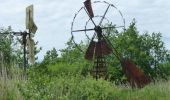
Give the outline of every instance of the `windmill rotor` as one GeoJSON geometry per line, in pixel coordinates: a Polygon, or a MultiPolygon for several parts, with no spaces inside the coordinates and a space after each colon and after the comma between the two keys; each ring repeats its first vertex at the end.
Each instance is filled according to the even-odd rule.
{"type": "Polygon", "coordinates": [[[31,5],[27,7],[26,10],[26,30],[27,28],[29,32],[27,33],[29,33],[26,42],[27,40],[27,47],[29,54],[28,52],[29,56],[28,54],[28,58],[30,62],[30,63],[34,64],[35,62],[35,56],[34,52],[35,44],[33,37],[33,34],[35,34],[37,30],[37,27],[35,23],[34,24],[33,15],[33,5],[31,5]]]}
{"type": "MultiPolygon", "coordinates": [[[[125,29],[125,23],[124,18],[122,14],[114,5],[104,1],[95,1],[90,4],[94,5],[98,5],[103,4],[103,8],[107,8],[106,10],[104,9],[103,12],[100,13],[100,10],[98,14],[94,13],[93,12],[93,11],[96,12],[96,11],[98,8],[93,9],[95,8],[93,6],[89,7],[89,4],[86,4],[84,3],[85,6],[81,7],[75,15],[73,19],[72,25],[71,26],[71,30],[72,40],[75,45],[81,52],[85,53],[87,51],[82,50],[78,45],[82,40],[84,41],[84,40],[88,39],[89,44],[92,39],[96,40],[96,36],[93,38],[94,35],[92,34],[96,34],[95,31],[95,27],[101,26],[102,30],[111,29],[113,28],[116,29],[120,28],[120,31],[122,28],[125,29]],[[111,17],[110,15],[108,19],[107,17],[108,13],[109,12],[107,11],[111,9],[112,12],[113,10],[113,15],[120,18],[116,18],[120,21],[120,23],[115,25],[115,24],[112,25],[114,22],[109,19],[111,17]],[[86,16],[87,18],[85,19],[86,21],[83,20],[84,23],[85,21],[84,26],[81,22],[79,25],[77,25],[77,22],[75,21],[79,20],[79,15],[83,13],[85,13],[85,14],[81,16],[86,16]],[[74,26],[80,26],[80,24],[83,26],[81,27],[76,27],[74,26]],[[84,38],[82,39],[79,38],[82,37],[84,38]],[[85,34],[81,34],[81,32],[83,33],[85,34]],[[90,14],[91,12],[92,14],[90,14]]],[[[91,0],[87,0],[88,2],[91,0]]]]}
{"type": "MultiPolygon", "coordinates": [[[[142,87],[150,82],[148,77],[139,69],[131,59],[127,59],[122,56],[122,54],[117,51],[117,50],[107,37],[111,34],[107,33],[104,33],[105,30],[111,29],[115,29],[119,31],[118,29],[122,29],[122,31],[125,31],[125,20],[120,10],[118,10],[116,6],[105,1],[95,1],[91,4],[91,0],[86,0],[84,3],[84,7],[81,8],[75,15],[71,26],[71,30],[72,40],[76,47],[85,54],[85,59],[89,60],[90,61],[94,61],[94,65],[92,71],[91,69],[91,74],[97,79],[102,77],[106,79],[107,73],[107,65],[105,57],[107,57],[107,55],[113,54],[120,62],[122,66],[124,74],[127,76],[128,80],[133,87],[135,83],[136,85],[137,83],[137,87],[142,87]],[[83,37],[82,32],[84,32],[84,39],[88,39],[89,43],[86,50],[84,51],[79,47],[76,38],[76,35],[80,34],[77,38],[81,41],[83,41],[83,37]],[[97,10],[96,12],[95,6],[97,4],[105,4],[106,8],[103,12],[99,11],[99,13],[104,15],[96,15],[97,10]],[[121,24],[117,24],[116,21],[117,19],[113,21],[112,21],[108,18],[115,19],[111,17],[114,17],[118,15],[119,16],[121,24]],[[82,16],[88,16],[87,20],[83,19],[84,17],[76,18],[79,17],[79,14],[84,14],[80,12],[84,10],[85,15],[82,16]],[[113,12],[109,13],[109,12],[111,8],[115,10],[112,10],[117,12],[118,13],[114,13],[112,14],[117,14],[112,16],[109,15],[113,12]],[[84,21],[85,27],[80,27],[83,23],[82,21],[81,23],[82,18],[84,21]],[[75,24],[77,23],[78,28],[74,26],[76,26],[75,24]],[[97,18],[101,18],[98,21],[97,18]],[[76,20],[80,21],[76,22],[76,20]]],[[[100,7],[97,8],[98,11],[98,8],[104,8],[100,6],[100,7]]]]}
{"type": "Polygon", "coordinates": [[[34,53],[35,43],[33,38],[35,33],[36,33],[37,29],[37,27],[35,23],[34,24],[33,13],[33,5],[31,5],[27,7],[26,10],[26,29],[29,31],[25,31],[15,32],[14,31],[7,33],[0,33],[0,35],[7,34],[12,34],[17,36],[21,36],[22,37],[22,41],[21,45],[23,45],[23,55],[24,53],[23,57],[24,61],[23,60],[24,68],[24,76],[26,76],[27,59],[26,56],[27,56],[31,64],[34,64],[35,62],[35,55],[34,53]],[[28,55],[26,55],[27,52],[25,51],[28,51],[28,55]]]}
{"type": "Polygon", "coordinates": [[[34,55],[35,57],[34,50],[35,44],[33,38],[33,37],[37,30],[37,27],[34,22],[33,15],[33,5],[31,5],[27,7],[26,10],[26,22],[25,20],[26,24],[26,29],[29,31],[25,31],[21,32],[23,31],[17,32],[9,32],[12,33],[17,36],[21,36],[22,38],[23,51],[24,57],[23,55],[24,61],[24,72],[26,72],[27,62],[27,56],[31,64],[34,64],[35,63],[35,59],[34,55]],[[26,55],[27,53],[28,50],[28,55],[26,55]]]}
{"type": "MultiPolygon", "coordinates": [[[[105,51],[108,51],[106,52],[101,52],[105,55],[110,54],[108,53],[110,49],[108,45],[106,40],[105,39],[102,35],[102,30],[106,29],[115,28],[121,28],[125,29],[125,23],[122,13],[112,4],[107,3],[109,2],[102,1],[104,2],[98,1],[93,2],[93,4],[99,3],[103,3],[107,5],[107,9],[105,10],[103,15],[95,15],[95,17],[92,9],[92,6],[89,5],[92,3],[87,4],[87,1],[90,2],[90,0],[88,0],[84,2],[85,7],[83,7],[77,12],[79,13],[76,13],[73,19],[71,30],[72,37],[73,41],[75,44],[76,47],[77,45],[77,44],[75,40],[75,36],[73,35],[77,34],[74,32],[83,32],[83,30],[85,34],[89,41],[90,41],[89,46],[87,50],[87,51],[83,51],[85,52],[86,52],[85,59],[86,58],[90,60],[92,59],[95,51],[96,50],[92,50],[95,48],[94,46],[97,46],[96,49],[97,48],[99,48],[99,46],[96,45],[102,44],[105,45],[101,47],[104,47],[105,51]],[[103,21],[106,20],[108,24],[109,22],[109,21],[106,16],[107,12],[108,12],[109,8],[114,8],[115,11],[115,8],[121,18],[121,20],[123,23],[122,25],[118,26],[113,25],[108,27],[102,27],[105,25],[102,25],[103,21]],[[85,29],[75,30],[74,29],[74,23],[76,19],[76,18],[81,11],[82,10],[84,9],[86,13],[89,17],[90,18],[86,21],[85,25],[85,29]],[[90,21],[91,21],[94,26],[94,28],[87,28],[87,26],[90,21]],[[88,30],[89,31],[94,31],[94,35],[92,36],[91,37],[87,35],[88,30]],[[99,21],[98,25],[96,24],[94,20],[97,17],[101,17],[100,21],[99,21]],[[95,45],[95,43],[94,39],[97,39],[98,43],[97,41],[95,45]],[[102,38],[102,42],[101,40],[102,38]],[[89,54],[89,58],[88,56],[89,54]]],[[[113,22],[110,22],[110,26],[112,23],[113,22]]],[[[94,54],[97,55],[100,53],[98,53],[94,54]]],[[[82,52],[81,48],[79,48],[82,52]]]]}
{"type": "MultiPolygon", "coordinates": [[[[107,70],[106,65],[105,56],[106,56],[112,53],[112,49],[108,42],[105,38],[104,36],[103,30],[111,29],[113,28],[115,29],[120,28],[125,29],[125,26],[124,19],[120,11],[112,4],[110,4],[104,1],[103,2],[99,1],[96,1],[92,3],[91,2],[90,0],[86,0],[84,3],[84,7],[81,7],[81,8],[75,15],[73,19],[71,30],[72,39],[75,44],[76,47],[85,54],[85,59],[92,61],[94,61],[94,69],[91,71],[94,77],[95,75],[96,79],[101,75],[104,76],[105,78],[106,70],[107,70]],[[85,39],[87,39],[89,44],[89,45],[85,51],[80,48],[76,40],[76,36],[74,36],[78,34],[82,35],[81,32],[85,33],[84,34],[85,39]],[[113,21],[110,21],[110,19],[106,17],[108,17],[108,12],[112,7],[113,11],[116,11],[116,14],[119,16],[122,23],[117,26],[118,25],[112,25],[113,21]],[[87,16],[87,19],[84,24],[85,24],[84,27],[80,28],[75,28],[75,26],[77,18],[81,12],[84,12],[86,14],[83,16],[87,16]],[[96,10],[94,6],[90,6],[96,4],[103,4],[106,6],[106,10],[105,10],[101,13],[100,11],[99,14],[94,13],[97,9],[96,10]],[[97,74],[101,74],[99,75],[97,74]]],[[[84,36],[78,36],[79,39],[83,37],[84,36]]],[[[113,14],[115,14],[114,12],[113,14]]],[[[81,22],[80,24],[82,24],[81,22]]]]}

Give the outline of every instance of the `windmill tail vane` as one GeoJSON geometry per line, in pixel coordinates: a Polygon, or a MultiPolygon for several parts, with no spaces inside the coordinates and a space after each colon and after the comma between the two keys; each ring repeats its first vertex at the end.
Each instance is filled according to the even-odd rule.
{"type": "Polygon", "coordinates": [[[132,87],[136,87],[141,88],[150,83],[150,81],[149,77],[144,74],[134,63],[132,60],[128,59],[122,59],[121,66],[122,64],[123,71],[125,74],[129,82],[132,87]]]}
{"type": "Polygon", "coordinates": [[[136,87],[141,88],[150,83],[150,78],[146,75],[145,74],[131,59],[127,59],[123,57],[121,53],[119,53],[115,47],[111,43],[109,39],[106,38],[108,37],[105,37],[108,42],[111,46],[113,50],[111,51],[115,51],[113,53],[120,62],[123,70],[123,72],[127,78],[128,81],[132,87],[136,87]]]}

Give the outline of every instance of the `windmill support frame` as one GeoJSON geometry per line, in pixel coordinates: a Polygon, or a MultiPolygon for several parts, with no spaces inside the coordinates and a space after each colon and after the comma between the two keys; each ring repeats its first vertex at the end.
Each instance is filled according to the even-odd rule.
{"type": "Polygon", "coordinates": [[[30,33],[25,31],[23,32],[11,32],[15,35],[18,36],[22,36],[23,52],[23,57],[24,61],[23,59],[24,70],[25,76],[26,74],[26,70],[28,66],[27,65],[26,49],[27,37],[28,36],[30,36],[30,33]]]}

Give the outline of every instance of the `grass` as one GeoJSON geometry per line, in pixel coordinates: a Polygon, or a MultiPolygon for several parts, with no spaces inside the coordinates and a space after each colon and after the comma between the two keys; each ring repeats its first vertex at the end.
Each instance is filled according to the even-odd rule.
{"type": "Polygon", "coordinates": [[[133,89],[127,89],[121,88],[120,97],[119,99],[122,100],[169,100],[170,98],[170,81],[166,82],[158,82],[154,84],[152,83],[149,85],[141,89],[137,89],[131,90],[133,89]]]}
{"type": "Polygon", "coordinates": [[[1,77],[0,80],[0,100],[23,100],[23,97],[17,87],[16,83],[18,83],[18,81],[17,80],[5,79],[1,77]]]}
{"type": "MultiPolygon", "coordinates": [[[[97,81],[91,78],[92,77],[83,78],[75,76],[62,76],[60,77],[52,78],[50,82],[43,83],[43,86],[40,86],[42,83],[41,81],[40,84],[36,84],[35,86],[31,85],[32,90],[27,89],[27,91],[26,93],[30,92],[33,93],[29,95],[27,99],[31,99],[30,98],[34,100],[40,99],[45,100],[169,100],[170,96],[169,94],[170,92],[170,81],[165,82],[161,81],[154,84],[152,83],[149,85],[141,89],[131,89],[130,87],[116,86],[104,80],[99,80],[97,81]]],[[[37,79],[36,80],[38,83],[37,79]]],[[[30,83],[29,86],[30,88],[30,83]]]]}
{"type": "Polygon", "coordinates": [[[10,79],[7,75],[7,73],[4,67],[2,71],[1,70],[0,79],[0,100],[23,100],[24,98],[20,92],[17,86],[17,85],[21,80],[20,75],[19,73],[21,72],[17,72],[20,70],[15,69],[15,71],[13,70],[10,79]]]}
{"type": "Polygon", "coordinates": [[[27,84],[30,82],[27,82],[18,78],[16,78],[17,76],[15,78],[9,79],[5,77],[0,77],[0,100],[26,100],[24,99],[33,100],[38,100],[36,99],[45,100],[169,100],[170,98],[170,81],[159,81],[155,83],[156,84],[152,83],[151,84],[141,89],[132,89],[129,87],[120,86],[116,86],[104,80],[100,80],[96,81],[90,77],[84,78],[82,79],[81,77],[77,76],[71,76],[67,75],[69,76],[63,76],[53,77],[50,81],[46,81],[47,76],[42,79],[42,77],[39,77],[41,81],[38,81],[38,78],[35,79],[37,83],[31,84],[27,84]],[[21,91],[19,87],[18,89],[18,84],[24,86],[22,90],[21,91]],[[44,84],[41,87],[40,84],[44,84]],[[27,94],[28,92],[29,96],[27,94]]]}

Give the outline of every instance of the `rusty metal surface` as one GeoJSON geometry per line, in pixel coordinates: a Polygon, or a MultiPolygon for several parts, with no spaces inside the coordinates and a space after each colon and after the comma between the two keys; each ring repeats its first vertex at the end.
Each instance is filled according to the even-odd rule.
{"type": "Polygon", "coordinates": [[[125,74],[131,86],[134,87],[142,88],[143,87],[149,83],[150,83],[150,81],[149,77],[145,75],[142,71],[143,70],[141,70],[136,66],[132,60],[128,59],[124,59],[121,64],[122,64],[123,70],[123,71],[125,74]]]}
{"type": "Polygon", "coordinates": [[[108,54],[112,53],[112,50],[107,43],[106,40],[102,40],[97,42],[91,41],[89,46],[87,50],[85,55],[85,59],[89,60],[93,60],[92,59],[95,53],[95,57],[102,57],[106,55],[110,55],[108,54]]]}
{"type": "Polygon", "coordinates": [[[102,40],[100,42],[99,40],[96,44],[95,55],[97,57],[101,56],[100,57],[107,55],[109,55],[112,51],[112,50],[107,43],[106,40],[102,40]]]}
{"type": "Polygon", "coordinates": [[[92,41],[91,41],[88,48],[87,49],[85,55],[85,59],[89,60],[93,60],[92,59],[94,55],[94,52],[96,44],[96,42],[92,41]]]}
{"type": "Polygon", "coordinates": [[[86,0],[84,3],[85,6],[87,10],[90,17],[91,18],[95,17],[94,16],[93,9],[92,10],[91,0],[86,0]]]}

